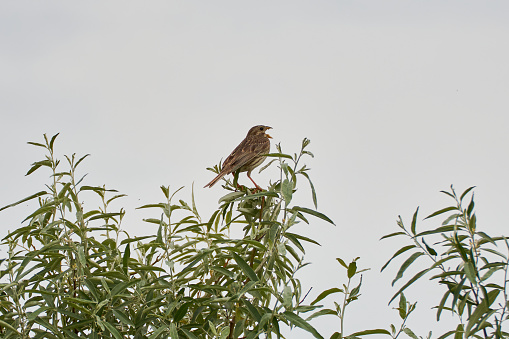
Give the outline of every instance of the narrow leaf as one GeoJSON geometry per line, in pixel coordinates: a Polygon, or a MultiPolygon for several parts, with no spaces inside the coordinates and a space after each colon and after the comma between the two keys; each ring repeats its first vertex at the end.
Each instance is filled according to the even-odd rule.
{"type": "Polygon", "coordinates": [[[423,237],[422,241],[425,246],[427,251],[428,251],[428,253],[434,256],[438,255],[437,254],[437,253],[434,249],[429,246],[428,245],[425,241],[423,237]]]}
{"type": "Polygon", "coordinates": [[[322,219],[334,225],[335,225],[334,222],[325,215],[317,211],[307,208],[296,206],[295,206],[290,210],[303,212],[309,214],[310,214],[317,217],[322,219]]]}
{"type": "Polygon", "coordinates": [[[470,331],[474,325],[476,325],[483,315],[489,311],[489,308],[484,300],[476,307],[476,308],[468,320],[469,320],[467,325],[465,329],[465,336],[467,337],[471,335],[470,331]]]}
{"type": "Polygon", "coordinates": [[[477,186],[474,186],[470,187],[464,191],[460,197],[460,201],[464,200],[463,199],[470,191],[476,187],[477,186]]]}
{"type": "Polygon", "coordinates": [[[134,328],[135,326],[135,324],[129,319],[125,313],[119,310],[117,310],[113,309],[112,311],[116,318],[126,325],[131,326],[134,328]]]}
{"type": "Polygon", "coordinates": [[[404,235],[407,233],[403,232],[399,231],[401,232],[397,232],[386,235],[381,238],[380,239],[380,240],[396,236],[400,235],[404,235]]]}
{"type": "Polygon", "coordinates": [[[404,320],[406,318],[407,314],[407,304],[406,299],[403,292],[402,294],[401,292],[400,296],[398,312],[399,311],[400,318],[404,320]]]}
{"type": "Polygon", "coordinates": [[[38,197],[44,195],[49,194],[45,191],[41,191],[39,192],[14,203],[11,204],[0,208],[0,211],[17,205],[30,200],[38,197]]]}
{"type": "Polygon", "coordinates": [[[406,246],[397,251],[384,265],[381,269],[380,271],[382,272],[388,265],[392,260],[401,254],[411,249],[417,247],[414,245],[409,245],[407,246],[406,246]]]}
{"type": "Polygon", "coordinates": [[[348,265],[340,258],[336,258],[337,261],[344,267],[348,269],[348,265]]]}
{"type": "Polygon", "coordinates": [[[377,334],[385,334],[390,336],[391,334],[390,332],[384,329],[374,329],[370,330],[366,330],[358,332],[353,333],[347,337],[354,337],[366,335],[377,334]]]}
{"type": "Polygon", "coordinates": [[[288,320],[294,325],[305,330],[310,333],[316,338],[323,339],[323,337],[317,332],[315,328],[310,325],[307,321],[303,319],[299,316],[289,311],[285,311],[283,314],[286,318],[288,320]]]}
{"type": "Polygon", "coordinates": [[[306,172],[301,172],[301,174],[305,176],[307,179],[310,185],[311,190],[312,194],[312,197],[315,209],[317,209],[317,201],[316,192],[313,184],[309,176],[306,172]]]}
{"type": "Polygon", "coordinates": [[[411,279],[396,292],[389,302],[389,304],[402,292],[413,283],[428,272],[430,271],[429,267],[428,269],[423,270],[414,275],[411,279]]]}
{"type": "Polygon", "coordinates": [[[265,154],[265,156],[270,157],[276,157],[283,158],[294,159],[289,155],[281,153],[271,153],[269,154],[265,154]]]}
{"type": "Polygon", "coordinates": [[[309,321],[315,318],[325,315],[337,315],[337,313],[335,310],[329,309],[322,309],[318,311],[309,316],[306,320],[309,321]]]}
{"type": "Polygon", "coordinates": [[[459,209],[455,206],[451,206],[437,211],[431,214],[424,219],[425,220],[429,218],[431,218],[438,215],[445,213],[449,211],[456,210],[458,210],[459,209]]]}
{"type": "Polygon", "coordinates": [[[314,301],[312,301],[310,305],[314,305],[329,295],[334,293],[338,293],[342,292],[342,290],[338,288],[331,288],[329,289],[324,291],[318,295],[314,301]]]}
{"type": "Polygon", "coordinates": [[[477,273],[472,263],[473,262],[468,261],[464,263],[464,270],[466,275],[468,279],[472,284],[477,285],[477,281],[476,276],[477,273]]]}
{"type": "Polygon", "coordinates": [[[408,328],[404,328],[403,330],[405,334],[406,334],[413,339],[419,339],[413,332],[413,331],[408,328]]]}
{"type": "Polygon", "coordinates": [[[419,208],[418,206],[413,216],[411,226],[411,231],[414,236],[416,233],[416,225],[417,217],[419,208]]]}
{"type": "Polygon", "coordinates": [[[403,263],[398,272],[395,278],[392,282],[392,286],[394,286],[395,282],[401,278],[402,278],[405,271],[417,258],[423,255],[423,253],[421,252],[418,252],[414,253],[403,263]]]}
{"type": "Polygon", "coordinates": [[[122,336],[114,326],[108,322],[105,322],[101,321],[102,325],[107,328],[108,331],[117,339],[123,339],[123,337],[122,336]]]}
{"type": "Polygon", "coordinates": [[[127,243],[125,249],[122,262],[124,272],[127,276],[128,272],[128,267],[130,256],[130,245],[131,244],[127,243]]]}
{"type": "Polygon", "coordinates": [[[231,252],[232,256],[246,276],[251,280],[254,281],[258,281],[259,279],[258,277],[252,268],[248,265],[244,259],[242,259],[239,255],[232,251],[231,252]]]}

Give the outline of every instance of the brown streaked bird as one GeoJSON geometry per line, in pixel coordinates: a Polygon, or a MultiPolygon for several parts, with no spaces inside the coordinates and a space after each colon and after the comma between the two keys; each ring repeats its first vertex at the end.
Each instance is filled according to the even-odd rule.
{"type": "Polygon", "coordinates": [[[243,172],[247,171],[247,176],[253,183],[257,189],[262,190],[253,180],[250,175],[253,169],[262,164],[266,157],[262,154],[267,154],[270,150],[270,139],[272,137],[265,132],[272,127],[262,125],[258,125],[251,128],[248,132],[245,138],[233,151],[222,164],[222,169],[216,177],[204,187],[212,187],[215,183],[228,174],[234,173],[237,171],[243,172]]]}

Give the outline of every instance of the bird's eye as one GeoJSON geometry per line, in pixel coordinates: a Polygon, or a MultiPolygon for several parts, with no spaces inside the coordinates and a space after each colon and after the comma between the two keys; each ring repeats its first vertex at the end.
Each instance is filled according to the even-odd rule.
{"type": "Polygon", "coordinates": [[[260,127],[260,130],[263,131],[263,127],[260,127]]]}

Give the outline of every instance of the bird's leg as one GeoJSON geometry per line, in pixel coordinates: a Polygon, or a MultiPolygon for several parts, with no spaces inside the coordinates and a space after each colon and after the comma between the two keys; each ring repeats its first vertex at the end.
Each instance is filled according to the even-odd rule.
{"type": "Polygon", "coordinates": [[[251,178],[250,173],[249,171],[247,174],[248,177],[252,182],[255,186],[256,188],[256,190],[263,191],[263,189],[255,183],[255,181],[251,178]]]}
{"type": "Polygon", "coordinates": [[[243,190],[244,188],[244,186],[243,185],[239,185],[238,183],[238,179],[240,172],[241,171],[235,171],[234,174],[233,186],[234,186],[239,190],[243,190]]]}

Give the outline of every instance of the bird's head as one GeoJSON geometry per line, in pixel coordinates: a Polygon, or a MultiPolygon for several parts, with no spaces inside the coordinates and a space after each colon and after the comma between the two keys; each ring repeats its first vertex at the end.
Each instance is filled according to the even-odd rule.
{"type": "Polygon", "coordinates": [[[266,134],[266,132],[267,130],[273,128],[271,127],[262,125],[258,125],[253,127],[249,130],[249,131],[247,135],[249,137],[258,136],[262,136],[262,135],[268,138],[272,138],[270,135],[266,134]]]}

